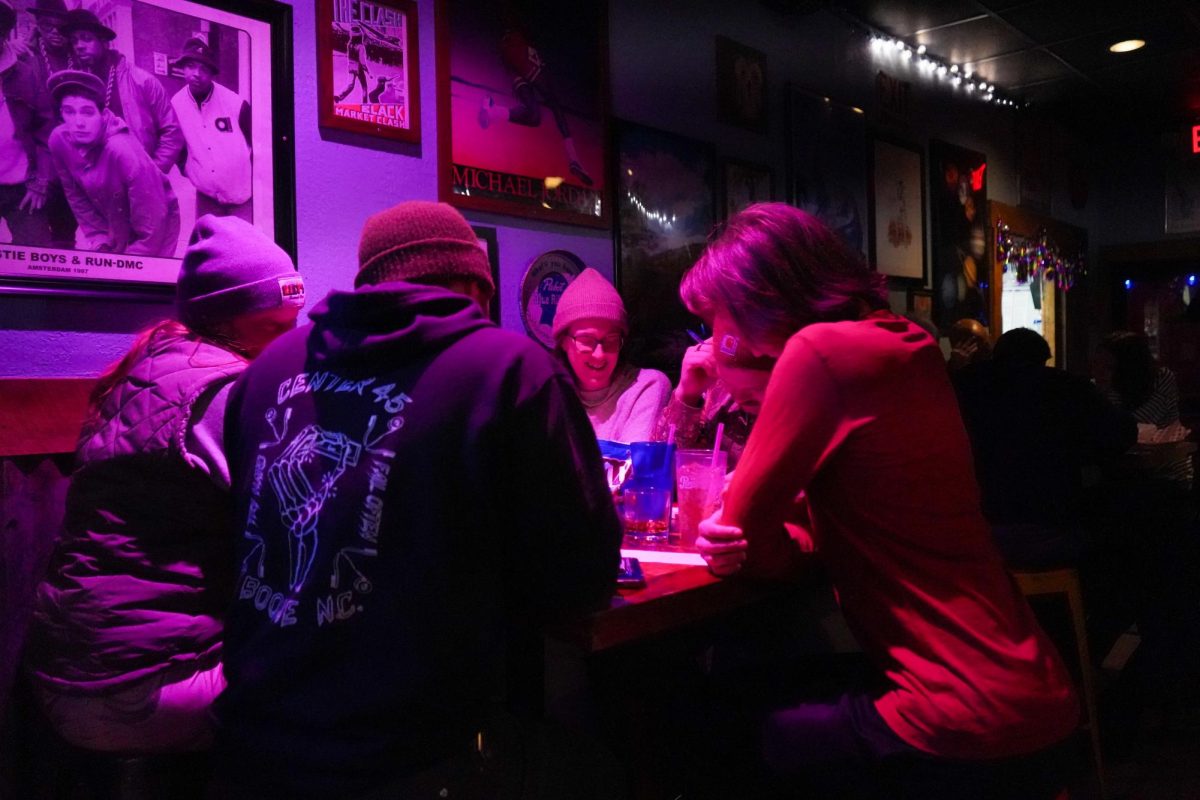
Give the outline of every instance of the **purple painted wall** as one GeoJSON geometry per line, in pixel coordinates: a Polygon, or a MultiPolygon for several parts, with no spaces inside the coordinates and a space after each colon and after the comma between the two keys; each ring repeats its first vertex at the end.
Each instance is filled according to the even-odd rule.
{"type": "MultiPolygon", "coordinates": [[[[907,137],[924,145],[934,136],[989,154],[989,196],[1016,204],[1012,112],[955,97],[903,66],[874,63],[862,38],[831,13],[782,16],[755,2],[733,7],[724,0],[610,0],[610,75],[613,115],[715,143],[719,155],[769,163],[775,168],[777,193],[782,190],[786,158],[784,86],[789,81],[865,108],[870,119],[876,116],[875,74],[881,69],[914,85],[907,137]],[[714,36],[720,33],[767,53],[770,97],[770,130],[765,136],[718,123],[715,108],[714,36]]],[[[367,215],[401,200],[436,197],[436,120],[433,0],[419,0],[423,144],[406,150],[377,149],[370,139],[323,139],[317,128],[314,4],[308,0],[293,4],[296,95],[295,112],[299,263],[309,287],[310,306],[332,288],[349,286],[354,271],[357,237],[367,215]]],[[[127,348],[132,332],[170,311],[166,304],[92,303],[71,300],[0,297],[0,376],[78,376],[95,374],[127,348]]],[[[611,277],[614,250],[609,232],[470,213],[472,222],[497,227],[501,264],[499,299],[504,327],[522,331],[517,298],[524,270],[533,257],[549,249],[567,249],[611,277]]],[[[897,293],[893,303],[902,308],[904,295],[897,293]]]]}

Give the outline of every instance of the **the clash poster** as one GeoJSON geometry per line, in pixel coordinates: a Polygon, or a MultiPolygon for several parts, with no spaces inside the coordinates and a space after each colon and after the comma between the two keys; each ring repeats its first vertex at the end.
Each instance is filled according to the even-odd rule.
{"type": "Polygon", "coordinates": [[[72,27],[64,31],[54,3],[27,4],[38,12],[18,11],[17,33],[2,41],[0,59],[18,79],[5,82],[10,109],[0,122],[0,164],[0,278],[170,284],[176,280],[180,259],[196,218],[204,214],[239,216],[281,241],[276,218],[272,62],[272,23],[187,0],[84,0],[72,27]],[[93,78],[64,87],[48,77],[67,69],[91,73],[93,78]]]}
{"type": "Polygon", "coordinates": [[[412,142],[420,140],[416,5],[410,0],[318,0],[318,48],[321,125],[412,142]]]}
{"type": "Polygon", "coordinates": [[[461,207],[604,227],[610,219],[606,144],[605,77],[606,8],[604,2],[548,3],[529,0],[444,0],[439,7],[440,197],[461,207]]]}

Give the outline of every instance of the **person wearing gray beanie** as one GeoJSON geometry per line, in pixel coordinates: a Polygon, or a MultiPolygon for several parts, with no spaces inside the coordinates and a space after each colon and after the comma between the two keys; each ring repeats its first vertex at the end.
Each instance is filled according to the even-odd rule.
{"type": "Polygon", "coordinates": [[[99,377],[81,435],[67,505],[68,516],[53,567],[39,586],[28,663],[48,720],[59,735],[78,748],[135,752],[175,752],[208,748],[214,735],[210,705],[225,686],[221,656],[224,612],[234,591],[229,548],[229,470],[222,431],[232,383],[273,338],[293,327],[304,298],[304,286],[289,257],[262,232],[239,219],[204,216],[197,221],[177,282],[177,320],[164,320],[138,336],[131,351],[99,377]]]}
{"type": "Polygon", "coordinates": [[[197,220],[184,255],[176,286],[176,308],[179,321],[194,331],[221,332],[234,340],[238,349],[252,357],[280,333],[292,327],[305,299],[304,284],[288,255],[259,229],[239,218],[204,215],[197,220]]]}
{"type": "Polygon", "coordinates": [[[552,327],[556,350],[575,378],[575,384],[598,438],[626,442],[651,441],[657,420],[671,393],[670,380],[664,373],[650,369],[640,369],[626,363],[621,356],[622,348],[629,331],[627,312],[619,293],[598,271],[589,267],[572,280],[559,299],[552,327]]]}

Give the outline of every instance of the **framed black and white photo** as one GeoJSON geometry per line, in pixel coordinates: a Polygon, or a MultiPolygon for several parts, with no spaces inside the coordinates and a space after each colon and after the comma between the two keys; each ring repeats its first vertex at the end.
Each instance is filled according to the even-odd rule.
{"type": "Polygon", "coordinates": [[[926,270],[924,225],[923,154],[919,147],[877,136],[871,145],[870,240],[871,263],[877,271],[892,278],[925,284],[927,275],[926,270]]]}
{"type": "MultiPolygon", "coordinates": [[[[18,115],[11,134],[19,142],[42,126],[49,132],[46,164],[39,149],[24,163],[0,164],[0,291],[92,295],[166,292],[173,287],[194,221],[204,214],[239,217],[264,231],[294,257],[296,240],[293,130],[292,7],[268,0],[85,0],[57,26],[29,24],[28,61],[30,91],[46,94],[23,99],[32,109],[40,101],[52,111],[44,120],[35,113],[18,115]],[[31,177],[20,186],[6,185],[4,175],[15,176],[24,168],[31,177]],[[58,74],[65,67],[79,72],[58,74]]],[[[0,148],[14,159],[20,148],[0,148]]]]}

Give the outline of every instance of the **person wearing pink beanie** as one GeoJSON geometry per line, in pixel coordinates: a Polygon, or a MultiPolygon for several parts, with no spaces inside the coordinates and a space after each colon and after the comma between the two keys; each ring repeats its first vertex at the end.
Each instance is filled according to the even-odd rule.
{"type": "Polygon", "coordinates": [[[595,269],[587,268],[571,282],[560,298],[552,327],[557,349],[570,369],[582,402],[598,438],[626,442],[651,440],[656,422],[671,393],[670,380],[662,372],[634,367],[622,359],[621,350],[628,333],[628,318],[622,299],[613,286],[595,269]]]}

